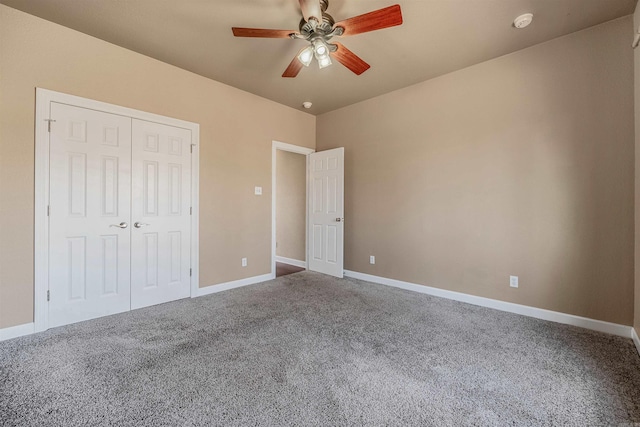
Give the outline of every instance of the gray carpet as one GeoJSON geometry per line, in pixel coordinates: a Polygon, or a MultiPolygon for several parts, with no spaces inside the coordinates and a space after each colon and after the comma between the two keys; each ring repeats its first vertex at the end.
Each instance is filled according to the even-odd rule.
{"type": "Polygon", "coordinates": [[[127,426],[284,425],[503,425],[629,425],[640,422],[640,359],[631,340],[350,279],[339,280],[304,271],[261,284],[90,321],[0,343],[0,421],[4,426],[111,425],[127,426]]]}

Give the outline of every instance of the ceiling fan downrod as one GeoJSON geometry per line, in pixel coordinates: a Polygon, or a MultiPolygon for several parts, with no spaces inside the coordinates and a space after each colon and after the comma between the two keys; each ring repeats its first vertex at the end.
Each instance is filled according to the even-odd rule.
{"type": "Polygon", "coordinates": [[[344,27],[339,27],[333,28],[335,24],[335,20],[330,14],[326,13],[329,4],[328,0],[320,0],[320,5],[322,13],[322,22],[319,22],[313,17],[306,21],[302,19],[299,25],[299,33],[293,33],[289,36],[293,39],[303,39],[311,42],[315,39],[320,38],[326,42],[332,37],[342,35],[344,31],[344,27]]]}

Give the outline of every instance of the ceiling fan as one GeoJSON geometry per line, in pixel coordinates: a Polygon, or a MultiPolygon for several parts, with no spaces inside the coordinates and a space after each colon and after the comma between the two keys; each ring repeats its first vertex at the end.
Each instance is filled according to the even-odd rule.
{"type": "Polygon", "coordinates": [[[303,65],[308,66],[315,57],[321,69],[332,64],[332,57],[357,75],[361,74],[371,66],[338,42],[328,43],[333,37],[354,35],[400,25],[403,21],[400,6],[394,5],[350,18],[336,23],[331,15],[325,12],[329,5],[327,0],[299,0],[303,18],[299,25],[299,31],[232,27],[233,33],[235,37],[281,38],[302,39],[308,41],[309,45],[300,51],[284,72],[282,77],[296,77],[303,65]]]}

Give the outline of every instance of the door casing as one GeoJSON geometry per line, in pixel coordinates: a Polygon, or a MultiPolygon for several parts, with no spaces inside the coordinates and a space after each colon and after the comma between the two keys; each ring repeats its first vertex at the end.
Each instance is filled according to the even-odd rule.
{"type": "Polygon", "coordinates": [[[35,182],[34,265],[34,331],[39,332],[48,329],[48,303],[47,299],[49,271],[49,225],[48,216],[49,196],[49,133],[50,103],[54,102],[71,105],[148,121],[189,129],[192,133],[191,186],[192,213],[191,220],[191,262],[192,274],[190,280],[191,298],[196,297],[199,285],[199,236],[198,232],[199,214],[199,124],[80,97],[36,87],[35,144],[35,182]]]}

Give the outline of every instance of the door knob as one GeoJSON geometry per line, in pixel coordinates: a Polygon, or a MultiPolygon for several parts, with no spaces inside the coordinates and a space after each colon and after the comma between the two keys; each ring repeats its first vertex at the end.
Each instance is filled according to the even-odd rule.
{"type": "Polygon", "coordinates": [[[344,218],[336,218],[336,222],[344,222],[344,218]]]}
{"type": "Polygon", "coordinates": [[[120,224],[111,224],[110,227],[117,227],[122,229],[126,229],[128,226],[129,225],[125,222],[121,222],[120,224]]]}
{"type": "Polygon", "coordinates": [[[151,224],[139,222],[135,222],[134,225],[135,228],[141,228],[145,226],[149,226],[151,224]]]}

